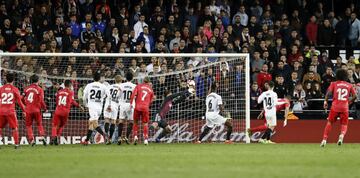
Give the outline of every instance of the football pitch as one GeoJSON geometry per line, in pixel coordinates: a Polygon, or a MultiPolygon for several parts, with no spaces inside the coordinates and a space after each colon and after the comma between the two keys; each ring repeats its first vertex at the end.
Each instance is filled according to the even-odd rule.
{"type": "Polygon", "coordinates": [[[109,145],[92,145],[86,146],[78,145],[42,146],[38,145],[34,147],[23,146],[17,151],[11,146],[1,146],[0,153],[0,178],[62,178],[66,177],[79,178],[107,178],[111,177],[138,178],[144,177],[149,178],[220,178],[243,177],[259,177],[263,178],[274,177],[314,177],[318,178],[341,177],[360,177],[360,144],[345,144],[340,147],[334,144],[329,144],[324,148],[320,148],[318,144],[278,144],[274,145],[244,144],[225,145],[221,144],[204,144],[200,145],[190,144],[152,144],[148,146],[140,145],[109,145]]]}

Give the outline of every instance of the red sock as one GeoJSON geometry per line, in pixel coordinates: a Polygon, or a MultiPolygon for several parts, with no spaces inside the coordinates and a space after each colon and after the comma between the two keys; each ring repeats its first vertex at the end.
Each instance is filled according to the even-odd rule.
{"type": "Polygon", "coordinates": [[[344,124],[345,125],[341,125],[341,134],[345,136],[345,135],[347,131],[348,126],[344,124]]]}
{"type": "Polygon", "coordinates": [[[57,136],[57,128],[55,127],[58,127],[53,125],[52,128],[51,137],[53,138],[57,136]]]}
{"type": "Polygon", "coordinates": [[[62,126],[58,128],[57,132],[57,136],[61,136],[62,132],[63,132],[63,128],[65,127],[62,126]]]}
{"type": "Polygon", "coordinates": [[[27,131],[28,141],[31,142],[34,138],[33,133],[32,126],[26,126],[27,131]]]}
{"type": "Polygon", "coordinates": [[[18,129],[13,129],[13,132],[12,132],[14,139],[15,145],[18,145],[19,143],[19,134],[18,129]]]}
{"type": "Polygon", "coordinates": [[[38,128],[39,136],[44,136],[45,134],[44,129],[41,123],[40,125],[39,123],[38,128]]]}
{"type": "Polygon", "coordinates": [[[261,125],[253,128],[250,128],[250,131],[253,132],[258,132],[258,131],[262,132],[266,130],[267,128],[267,126],[265,125],[261,125]]]}
{"type": "Polygon", "coordinates": [[[148,139],[148,124],[147,123],[143,125],[143,133],[144,139],[148,139]]]}
{"type": "Polygon", "coordinates": [[[323,140],[327,140],[328,136],[329,132],[330,133],[332,126],[330,122],[328,122],[325,127],[323,135],[323,140]]]}
{"type": "Polygon", "coordinates": [[[133,136],[137,136],[138,134],[138,127],[137,123],[134,123],[133,126],[133,136]]]}

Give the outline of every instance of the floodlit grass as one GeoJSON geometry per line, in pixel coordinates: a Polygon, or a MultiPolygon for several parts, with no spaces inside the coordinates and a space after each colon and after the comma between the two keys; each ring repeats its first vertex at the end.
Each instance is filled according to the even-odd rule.
{"type": "Polygon", "coordinates": [[[1,146],[0,153],[0,178],[22,177],[27,178],[62,178],[66,177],[79,178],[107,178],[111,177],[124,178],[137,178],[141,177],[158,178],[219,178],[242,177],[259,177],[263,178],[274,177],[314,177],[318,178],[343,177],[360,177],[360,144],[346,144],[340,147],[331,143],[325,148],[320,148],[318,144],[278,144],[274,145],[244,144],[225,145],[221,144],[204,144],[200,145],[190,144],[156,144],[152,143],[148,146],[140,145],[135,146],[131,145],[109,145],[91,145],[87,146],[77,145],[65,145],[44,147],[39,145],[35,147],[23,146],[17,151],[11,146],[1,146]]]}

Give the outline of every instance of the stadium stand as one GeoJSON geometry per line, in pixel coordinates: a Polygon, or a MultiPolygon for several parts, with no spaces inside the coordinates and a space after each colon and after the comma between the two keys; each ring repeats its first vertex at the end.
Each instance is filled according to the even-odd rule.
{"type": "MultiPolygon", "coordinates": [[[[2,0],[0,4],[0,48],[1,52],[37,52],[108,53],[187,53],[191,52],[202,53],[250,53],[251,59],[252,84],[251,95],[254,99],[261,94],[264,80],[274,80],[276,84],[275,89],[279,96],[291,95],[297,110],[320,110],[319,105],[328,85],[334,78],[334,71],[339,68],[346,68],[349,72],[349,81],[357,86],[358,93],[360,93],[360,72],[359,51],[353,50],[359,48],[360,34],[360,22],[358,18],[360,6],[360,2],[352,0],[332,0],[331,2],[323,0],[296,0],[292,1],[278,0],[177,0],[35,0],[2,0]]],[[[47,80],[45,76],[49,74],[57,76],[78,77],[90,77],[94,71],[101,70],[108,78],[130,69],[137,77],[146,73],[156,73],[156,68],[163,73],[180,68],[202,65],[209,61],[188,60],[166,61],[158,59],[146,59],[142,61],[134,59],[119,59],[110,62],[93,59],[68,58],[64,59],[53,58],[49,59],[19,58],[15,60],[1,59],[1,67],[41,74],[49,95],[53,92],[52,87],[58,87],[59,81],[47,80]]],[[[77,83],[74,87],[76,94],[83,84],[77,83]]],[[[19,77],[25,85],[28,81],[27,76],[19,77]]],[[[352,108],[360,110],[360,99],[352,108]]],[[[252,109],[259,109],[258,105],[252,101],[252,109]]],[[[215,70],[215,75],[220,72],[215,70]]]]}

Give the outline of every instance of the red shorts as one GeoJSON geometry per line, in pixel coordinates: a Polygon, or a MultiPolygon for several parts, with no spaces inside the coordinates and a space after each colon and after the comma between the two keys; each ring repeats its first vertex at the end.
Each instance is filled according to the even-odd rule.
{"type": "Polygon", "coordinates": [[[346,125],[348,124],[348,120],[349,114],[348,112],[338,112],[331,110],[330,111],[330,112],[328,116],[328,121],[332,123],[336,122],[337,118],[340,117],[340,122],[342,125],[346,125]]]}
{"type": "Polygon", "coordinates": [[[16,114],[11,114],[7,115],[0,115],[0,128],[5,128],[8,122],[10,128],[13,129],[14,129],[18,127],[18,123],[17,119],[16,114]]]}
{"type": "Polygon", "coordinates": [[[61,127],[65,126],[68,120],[68,115],[69,115],[68,113],[60,114],[54,113],[53,122],[52,120],[53,125],[55,125],[61,127]]]}
{"type": "Polygon", "coordinates": [[[141,116],[142,122],[143,123],[148,123],[149,121],[149,110],[140,111],[135,109],[134,112],[133,117],[135,124],[138,120],[138,118],[139,120],[141,116]]]}
{"type": "Polygon", "coordinates": [[[41,112],[36,112],[30,113],[26,112],[26,116],[25,121],[26,126],[32,126],[34,119],[35,121],[38,125],[40,125],[42,124],[42,116],[41,112]]]}

